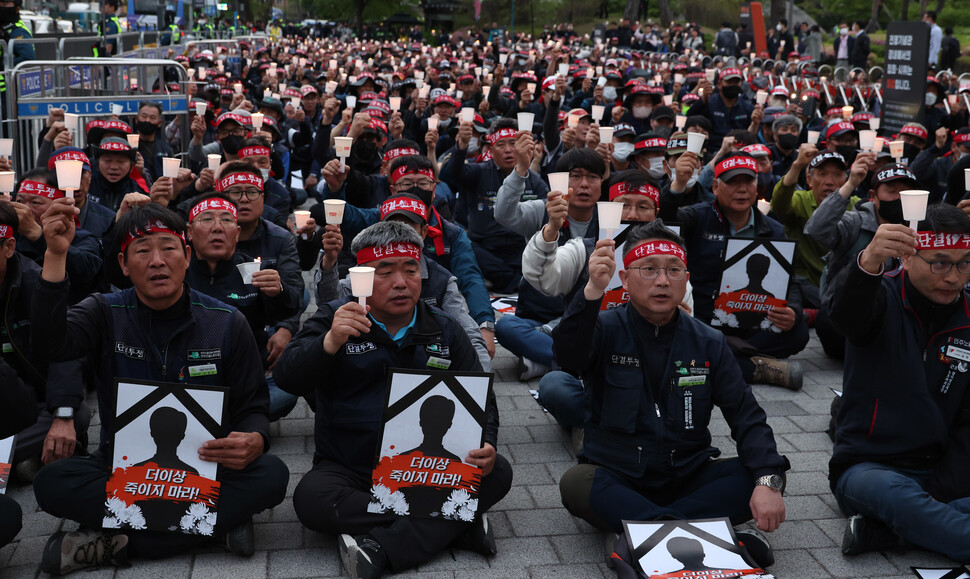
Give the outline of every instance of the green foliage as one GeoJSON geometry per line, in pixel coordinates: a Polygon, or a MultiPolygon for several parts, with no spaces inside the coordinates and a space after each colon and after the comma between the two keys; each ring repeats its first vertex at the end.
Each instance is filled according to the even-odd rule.
{"type": "MultiPolygon", "coordinates": [[[[385,20],[398,12],[414,12],[409,2],[398,0],[303,0],[304,9],[310,12],[310,17],[339,21],[353,22],[355,15],[355,5],[364,4],[363,17],[364,23],[376,23],[385,20]]],[[[419,9],[416,14],[421,14],[419,9]]]]}

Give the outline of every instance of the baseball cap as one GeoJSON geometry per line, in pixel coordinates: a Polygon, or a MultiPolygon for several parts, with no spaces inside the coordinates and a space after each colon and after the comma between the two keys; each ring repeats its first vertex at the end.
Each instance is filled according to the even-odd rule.
{"type": "Polygon", "coordinates": [[[386,220],[390,217],[396,215],[400,215],[417,224],[423,225],[427,223],[428,211],[428,207],[424,200],[414,195],[405,193],[390,197],[380,205],[380,216],[382,221],[386,220]]]}
{"type": "Polygon", "coordinates": [[[755,159],[746,155],[744,156],[735,154],[720,161],[715,167],[715,178],[724,181],[728,181],[733,178],[740,175],[745,175],[754,178],[757,176],[757,167],[755,159]]]}
{"type": "Polygon", "coordinates": [[[873,181],[873,187],[877,187],[882,184],[899,180],[906,180],[912,182],[915,187],[918,183],[917,177],[905,166],[898,164],[889,164],[882,167],[875,175],[873,181]]]}
{"type": "Polygon", "coordinates": [[[810,161],[809,166],[810,170],[816,168],[827,162],[835,162],[841,165],[842,169],[847,169],[848,167],[844,157],[839,153],[830,149],[826,149],[821,151],[810,161]]]}

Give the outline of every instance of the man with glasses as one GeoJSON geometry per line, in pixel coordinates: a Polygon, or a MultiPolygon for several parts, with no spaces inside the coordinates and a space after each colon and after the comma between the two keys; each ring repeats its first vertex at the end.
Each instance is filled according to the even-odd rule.
{"type": "Polygon", "coordinates": [[[572,513],[600,529],[621,535],[623,520],[694,519],[729,517],[734,525],[741,525],[753,518],[756,525],[743,528],[736,533],[757,565],[767,568],[774,559],[767,541],[758,530],[772,532],[785,520],[784,489],[788,460],[779,454],[765,415],[745,381],[723,335],[679,310],[690,277],[683,240],[658,221],[632,226],[623,247],[624,270],[618,273],[631,301],[601,313],[601,301],[617,266],[613,242],[601,242],[589,259],[589,278],[582,291],[575,296],[553,336],[556,361],[566,370],[585,378],[589,400],[581,462],[566,472],[559,483],[563,504],[572,513]],[[737,443],[737,458],[713,460],[721,451],[711,446],[710,419],[714,404],[720,408],[737,443]]]}
{"type": "MultiPolygon", "coordinates": [[[[304,291],[304,284],[294,237],[287,229],[262,217],[264,210],[264,182],[259,171],[244,161],[235,161],[225,165],[220,171],[215,187],[237,206],[238,240],[236,244],[237,251],[253,259],[258,258],[265,263],[274,263],[280,280],[287,291],[291,289],[301,295],[304,291]]],[[[298,321],[291,318],[278,320],[276,331],[267,343],[267,363],[270,368],[299,328],[298,321]]],[[[272,403],[271,416],[275,419],[286,415],[296,403],[296,398],[280,391],[271,382],[270,391],[272,403]]]]}
{"type": "Polygon", "coordinates": [[[952,479],[956,471],[950,458],[958,458],[965,469],[970,347],[970,307],[965,286],[970,280],[970,219],[961,210],[946,204],[931,205],[916,232],[904,225],[885,223],[880,225],[870,243],[833,282],[832,322],[847,338],[843,393],[836,421],[835,444],[830,465],[829,482],[841,510],[850,517],[841,548],[846,555],[898,547],[902,541],[937,552],[963,564],[970,561],[970,519],[965,478],[952,479]],[[885,275],[884,261],[899,257],[903,267],[885,275]]]}

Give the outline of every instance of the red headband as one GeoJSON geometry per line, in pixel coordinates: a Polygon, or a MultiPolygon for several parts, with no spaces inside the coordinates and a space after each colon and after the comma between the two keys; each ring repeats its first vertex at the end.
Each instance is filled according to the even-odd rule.
{"type": "Polygon", "coordinates": [[[659,201],[660,193],[657,188],[649,184],[644,184],[634,187],[624,182],[619,182],[610,187],[609,192],[609,200],[614,201],[617,197],[628,194],[636,194],[646,196],[654,201],[655,206],[659,206],[659,201]]]}
{"type": "Polygon", "coordinates": [[[970,249],[970,234],[964,234],[948,233],[929,231],[920,231],[918,234],[918,249],[924,250],[935,249],[940,249],[947,250],[951,249],[960,250],[966,250],[970,249]]]}
{"type": "Polygon", "coordinates": [[[239,150],[237,157],[241,159],[252,156],[271,156],[271,151],[268,147],[260,146],[249,146],[239,150]]]}
{"type": "Polygon", "coordinates": [[[383,221],[387,215],[395,211],[404,210],[416,214],[426,221],[428,216],[428,208],[426,204],[420,200],[401,197],[396,198],[390,198],[383,202],[380,207],[380,217],[383,221]]]}
{"type": "Polygon", "coordinates": [[[678,245],[669,241],[654,240],[642,243],[627,253],[624,257],[624,268],[627,269],[635,261],[642,258],[653,255],[668,255],[676,257],[686,264],[686,255],[683,249],[678,245]]]}
{"type": "Polygon", "coordinates": [[[416,149],[408,147],[399,147],[390,150],[385,154],[384,159],[385,161],[389,161],[399,157],[405,156],[420,155],[420,152],[416,149]]]}
{"type": "MultiPolygon", "coordinates": [[[[489,144],[493,144],[499,140],[507,138],[515,139],[517,135],[518,131],[514,129],[510,128],[506,128],[497,131],[494,133],[486,136],[486,140],[489,144]]],[[[532,128],[526,129],[524,128],[520,130],[528,130],[532,128]]]]}
{"type": "Polygon", "coordinates": [[[205,211],[214,210],[228,211],[233,215],[234,219],[238,217],[236,207],[228,201],[218,198],[210,198],[202,201],[194,206],[189,213],[189,223],[192,223],[198,215],[205,211]]]}
{"type": "Polygon", "coordinates": [[[750,157],[735,156],[725,159],[716,165],[715,172],[715,177],[719,178],[724,172],[737,169],[748,169],[757,174],[757,166],[756,161],[750,157]]]}
{"type": "Polygon", "coordinates": [[[640,141],[635,144],[635,150],[640,150],[650,148],[667,148],[667,140],[660,137],[656,138],[651,138],[640,141]]]}
{"type": "Polygon", "coordinates": [[[49,199],[56,199],[65,197],[65,192],[59,190],[51,186],[36,181],[26,180],[21,183],[18,193],[23,193],[35,195],[49,199]]]}
{"type": "Polygon", "coordinates": [[[433,180],[435,179],[434,172],[430,169],[416,169],[403,165],[393,171],[391,175],[391,184],[394,184],[406,175],[425,175],[433,180]]]}
{"type": "Polygon", "coordinates": [[[953,136],[953,141],[958,144],[967,143],[965,142],[970,142],[970,133],[958,133],[953,136]]]}
{"type": "Polygon", "coordinates": [[[105,151],[114,151],[129,152],[133,150],[129,144],[125,143],[117,142],[107,141],[99,144],[99,149],[105,151]]]}
{"type": "Polygon", "coordinates": [[[6,225],[0,225],[0,239],[9,239],[14,237],[13,230],[12,226],[6,225]]]}
{"type": "Polygon", "coordinates": [[[179,238],[184,246],[186,242],[184,234],[176,232],[168,227],[159,220],[151,220],[145,228],[136,228],[133,234],[126,232],[121,245],[121,252],[124,253],[129,244],[135,240],[150,234],[167,233],[175,236],[179,238]]]}
{"type": "Polygon", "coordinates": [[[260,176],[246,172],[238,172],[229,175],[221,179],[217,184],[216,188],[217,192],[223,192],[232,185],[241,183],[254,185],[258,187],[262,190],[264,186],[263,180],[260,176]]]}
{"type": "Polygon", "coordinates": [[[903,126],[899,132],[899,134],[910,134],[915,136],[921,139],[926,140],[928,136],[927,131],[919,127],[915,126],[903,126]]]}
{"type": "Polygon", "coordinates": [[[420,261],[421,253],[421,249],[415,244],[403,243],[392,243],[387,245],[367,247],[362,249],[356,253],[357,264],[362,264],[383,259],[398,257],[409,257],[420,261]]]}

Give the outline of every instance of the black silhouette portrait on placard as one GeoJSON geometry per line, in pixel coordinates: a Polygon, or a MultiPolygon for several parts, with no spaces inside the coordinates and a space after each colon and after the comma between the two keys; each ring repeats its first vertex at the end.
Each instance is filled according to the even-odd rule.
{"type": "Polygon", "coordinates": [[[769,271],[772,263],[770,257],[764,254],[757,253],[751,255],[746,262],[746,271],[748,278],[748,285],[741,290],[750,293],[764,295],[774,298],[774,294],[766,290],[763,286],[763,282],[769,271]]]}
{"type": "Polygon", "coordinates": [[[452,426],[455,414],[456,406],[453,400],[439,395],[430,396],[422,403],[419,413],[420,426],[424,437],[422,443],[417,447],[401,454],[408,454],[419,452],[426,456],[431,456],[460,461],[462,459],[443,447],[443,438],[452,426]]]}
{"type": "Polygon", "coordinates": [[[702,543],[698,540],[686,537],[673,537],[667,542],[666,546],[667,550],[672,557],[681,563],[682,568],[675,571],[709,571],[718,569],[704,565],[705,553],[702,543]]]}
{"type": "Polygon", "coordinates": [[[134,466],[143,466],[152,463],[161,468],[182,470],[194,474],[199,475],[198,470],[179,459],[177,452],[178,448],[185,436],[187,425],[187,418],[186,414],[174,408],[168,407],[160,407],[153,412],[150,418],[150,430],[151,436],[156,446],[156,452],[154,456],[134,466]]]}

